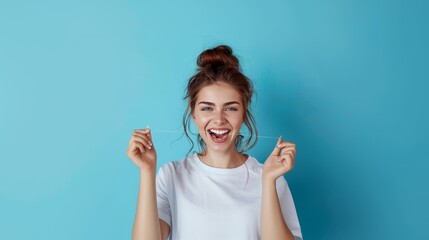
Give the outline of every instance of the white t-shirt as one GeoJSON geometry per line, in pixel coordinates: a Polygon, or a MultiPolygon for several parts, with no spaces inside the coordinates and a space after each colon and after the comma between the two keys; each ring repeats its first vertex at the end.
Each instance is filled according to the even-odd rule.
{"type": "MultiPolygon", "coordinates": [[[[250,155],[244,164],[235,168],[217,168],[206,165],[199,158],[195,152],[192,156],[187,156],[184,160],[168,162],[159,169],[156,179],[156,187],[159,218],[163,220],[170,225],[171,240],[260,240],[260,220],[262,189],[262,171],[263,165],[250,155]]],[[[302,234],[291,192],[285,179],[282,175],[275,181],[280,204],[284,218],[295,239],[302,239],[302,234]]]]}

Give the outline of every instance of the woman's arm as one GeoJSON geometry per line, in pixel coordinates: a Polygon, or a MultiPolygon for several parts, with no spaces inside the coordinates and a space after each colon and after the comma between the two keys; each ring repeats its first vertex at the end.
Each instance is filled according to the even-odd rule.
{"type": "Polygon", "coordinates": [[[145,171],[141,170],[140,175],[140,182],[136,214],[133,228],[132,237],[133,240],[161,240],[161,236],[160,221],[158,215],[157,205],[156,198],[156,173],[152,171],[145,171]]]}
{"type": "Polygon", "coordinates": [[[170,233],[170,226],[164,221],[160,219],[159,221],[160,223],[161,232],[161,236],[162,240],[167,240],[168,237],[170,233]]]}
{"type": "Polygon", "coordinates": [[[134,130],[129,142],[126,154],[140,170],[140,181],[136,213],[133,227],[132,236],[132,240],[161,240],[161,236],[165,239],[168,237],[169,229],[168,224],[163,224],[159,218],[158,213],[156,193],[156,166],[157,160],[156,151],[152,141],[152,137],[149,129],[138,129],[134,130]]]}
{"type": "Polygon", "coordinates": [[[293,240],[294,238],[285,221],[283,217],[279,201],[277,194],[276,185],[276,181],[263,180],[262,196],[261,217],[261,240],[293,240]]]}
{"type": "Polygon", "coordinates": [[[294,165],[294,161],[296,153],[296,148],[294,143],[288,142],[283,142],[280,136],[273,151],[265,162],[262,174],[262,192],[261,215],[261,240],[293,240],[294,238],[283,217],[282,211],[279,200],[276,187],[276,182],[279,177],[283,177],[283,175],[292,169],[294,165]]]}

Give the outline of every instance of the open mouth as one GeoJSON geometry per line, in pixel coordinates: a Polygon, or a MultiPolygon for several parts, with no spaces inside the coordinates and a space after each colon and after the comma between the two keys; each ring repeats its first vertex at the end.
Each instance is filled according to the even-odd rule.
{"type": "Polygon", "coordinates": [[[230,130],[228,129],[209,129],[208,132],[212,140],[217,143],[223,143],[227,141],[229,137],[230,130]]]}

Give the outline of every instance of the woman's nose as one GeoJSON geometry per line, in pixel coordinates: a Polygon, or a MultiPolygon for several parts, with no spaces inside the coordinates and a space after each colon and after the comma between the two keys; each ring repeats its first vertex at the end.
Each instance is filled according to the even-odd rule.
{"type": "Polygon", "coordinates": [[[219,112],[215,113],[214,119],[214,123],[219,124],[221,124],[225,122],[225,118],[224,113],[223,111],[217,111],[219,112]]]}

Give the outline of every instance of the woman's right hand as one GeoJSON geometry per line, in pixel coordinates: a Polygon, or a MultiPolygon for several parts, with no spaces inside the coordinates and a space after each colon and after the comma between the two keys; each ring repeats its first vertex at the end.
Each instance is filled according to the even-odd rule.
{"type": "Polygon", "coordinates": [[[152,137],[149,129],[148,128],[144,129],[138,129],[134,130],[129,142],[129,144],[126,153],[127,155],[140,170],[141,171],[156,171],[156,166],[157,158],[155,149],[152,142],[152,137]]]}

